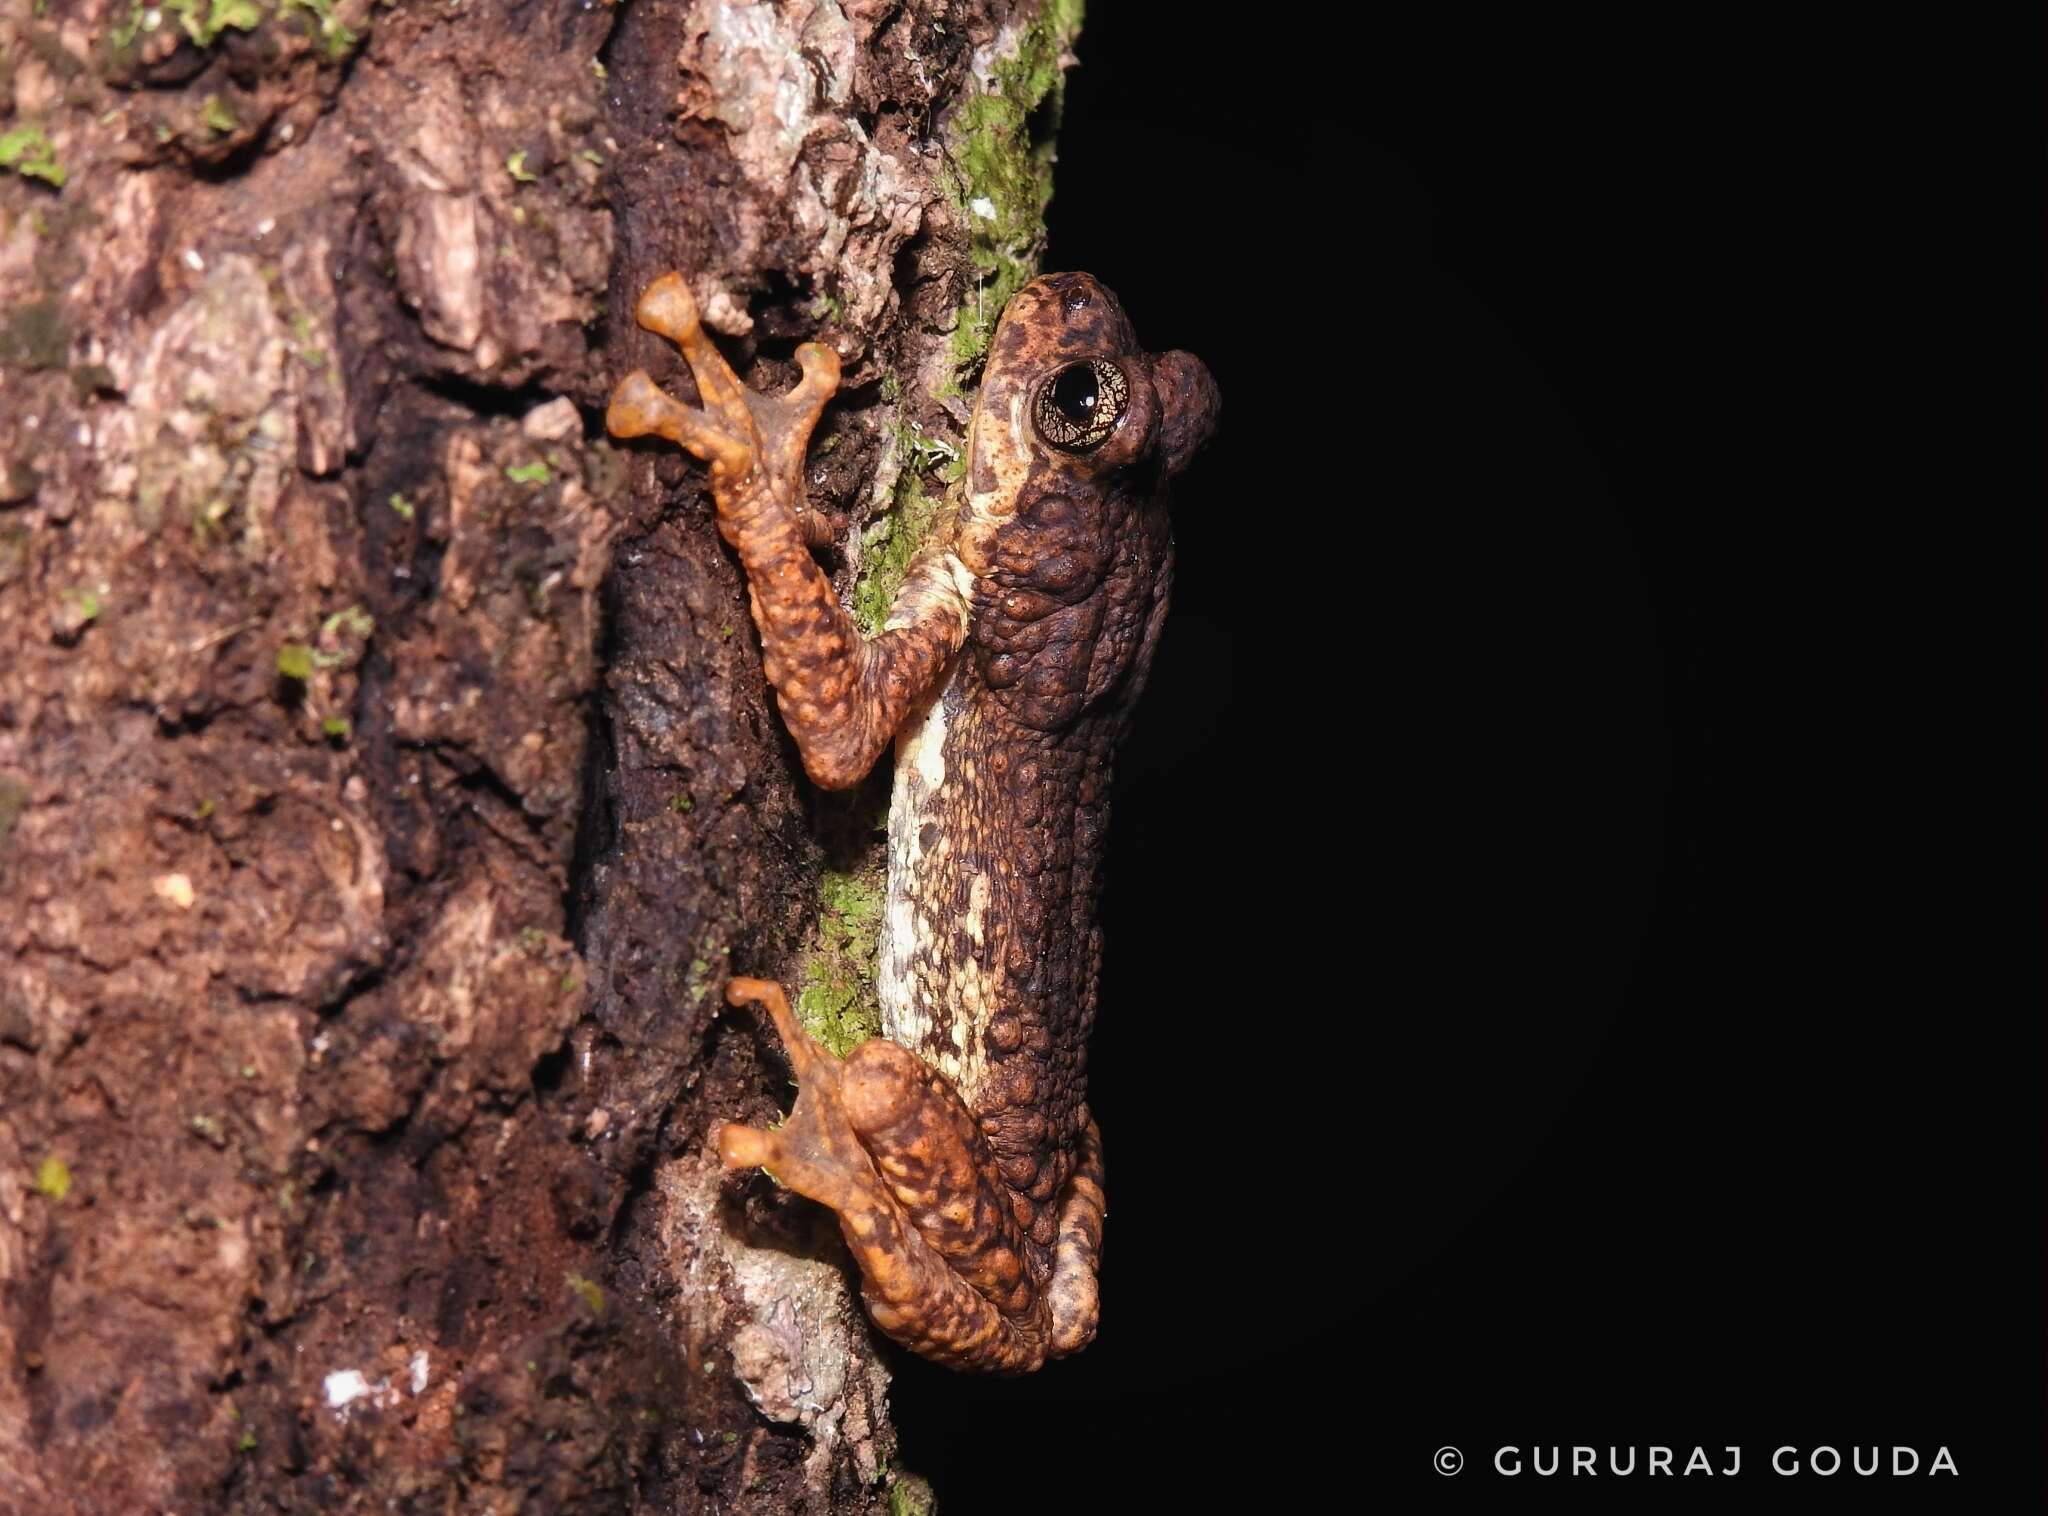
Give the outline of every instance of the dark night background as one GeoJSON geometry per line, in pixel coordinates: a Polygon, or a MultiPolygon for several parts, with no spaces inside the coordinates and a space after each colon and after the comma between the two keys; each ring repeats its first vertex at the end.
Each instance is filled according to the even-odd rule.
{"type": "Polygon", "coordinates": [[[2004,766],[2039,788],[2027,746],[2001,760],[1980,732],[2001,607],[2039,576],[2038,542],[2000,543],[1993,521],[2039,510],[2039,486],[2003,480],[1994,438],[2038,423],[2039,304],[1997,304],[1977,202],[1984,61],[2037,40],[1941,34],[1930,22],[1733,11],[1497,15],[1362,7],[1335,33],[1282,5],[1197,23],[1190,12],[1096,0],[1062,127],[1050,266],[1090,268],[1120,293],[1148,345],[1202,354],[1225,395],[1223,432],[1177,491],[1178,595],[1144,724],[1118,775],[1104,1009],[1090,1070],[1110,1168],[1104,1331],[1087,1354],[1021,1382],[970,1381],[905,1362],[896,1388],[907,1465],[935,1474],[944,1510],[1300,1507],[1328,1479],[1407,1509],[1479,1504],[2011,1510],[2039,1499],[2039,989],[2010,982],[2015,936],[2036,914],[1997,854],[2033,870],[2035,812],[1989,796],[2004,766]],[[1740,1480],[1501,1479],[1490,1466],[1498,1445],[1720,1446],[1744,1445],[1740,1480]],[[1777,1445],[1950,1447],[1962,1479],[1779,1479],[1767,1459],[1777,1445]],[[1981,376],[1994,340],[2027,365],[2004,399],[1981,376]],[[1457,1480],[1431,1472],[1441,1444],[1465,1450],[1457,1480]]]}

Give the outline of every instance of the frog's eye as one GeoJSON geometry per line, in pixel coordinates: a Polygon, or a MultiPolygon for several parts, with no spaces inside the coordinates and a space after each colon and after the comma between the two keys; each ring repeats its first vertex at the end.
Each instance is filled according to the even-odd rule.
{"type": "Polygon", "coordinates": [[[1090,359],[1073,363],[1055,373],[1040,386],[1033,408],[1033,422],[1041,438],[1053,447],[1069,453],[1084,453],[1108,438],[1126,410],[1129,397],[1129,383],[1121,368],[1106,359],[1090,359]]]}

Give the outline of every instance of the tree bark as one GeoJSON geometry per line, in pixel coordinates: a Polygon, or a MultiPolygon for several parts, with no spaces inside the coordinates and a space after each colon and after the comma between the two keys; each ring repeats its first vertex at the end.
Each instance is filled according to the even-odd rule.
{"type": "Polygon", "coordinates": [[[825,560],[856,607],[883,601],[957,447],[981,341],[1041,247],[1051,136],[1078,0],[396,0],[5,0],[0,16],[0,733],[0,1512],[915,1510],[919,1482],[895,1472],[886,1376],[824,1212],[716,1167],[706,1128],[787,1104],[787,1069],[749,1017],[719,1016],[729,973],[783,976],[834,1029],[859,1035],[879,794],[827,799],[805,785],[769,702],[738,572],[716,537],[701,471],[672,451],[611,444],[600,421],[611,384],[642,364],[687,400],[688,378],[629,313],[650,278],[680,267],[751,384],[786,388],[800,340],[832,342],[847,372],[810,455],[825,560]]]}

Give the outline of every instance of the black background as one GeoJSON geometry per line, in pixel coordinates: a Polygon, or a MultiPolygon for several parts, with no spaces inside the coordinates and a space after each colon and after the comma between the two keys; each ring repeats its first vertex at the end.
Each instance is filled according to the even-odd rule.
{"type": "Polygon", "coordinates": [[[2009,979],[2031,895],[2035,810],[1996,790],[2033,752],[1980,731],[2001,660],[2039,635],[2000,621],[2039,572],[2038,542],[2000,535],[2040,494],[2003,476],[2000,436],[2038,423],[2039,304],[2032,286],[1997,295],[1981,173],[2000,55],[2039,58],[2038,38],[1941,33],[1927,14],[1416,9],[1355,7],[1339,25],[1284,4],[1217,14],[1095,0],[1062,125],[1050,267],[1087,267],[1119,292],[1148,345],[1203,355],[1224,393],[1223,430],[1176,491],[1177,601],[1141,731],[1118,769],[1104,1008],[1090,1070],[1110,1168],[1104,1330],[1086,1354],[1019,1382],[970,1379],[903,1361],[894,1393],[907,1465],[934,1475],[944,1511],[1492,1506],[2022,1510],[2039,1500],[2039,989],[2009,979]],[[1744,1447],[1738,1480],[1501,1479],[1489,1466],[1498,1445],[1723,1447],[1744,1447]],[[1950,1448],[1961,1479],[1779,1479],[1767,1461],[1779,1444],[1950,1448]],[[1466,1453],[1456,1480],[1431,1471],[1442,1444],[1466,1453]],[[1986,380],[2000,344],[2026,368],[1986,380]]]}

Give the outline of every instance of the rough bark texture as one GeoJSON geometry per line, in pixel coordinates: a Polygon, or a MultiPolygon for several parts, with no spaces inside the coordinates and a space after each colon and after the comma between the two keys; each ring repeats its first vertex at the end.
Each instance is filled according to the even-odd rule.
{"type": "Polygon", "coordinates": [[[716,1018],[729,972],[790,976],[819,914],[821,864],[872,861],[874,800],[827,801],[802,783],[768,701],[737,571],[715,536],[701,475],[676,454],[611,445],[597,423],[613,379],[639,363],[688,392],[665,349],[630,325],[631,300],[656,272],[681,267],[750,383],[782,388],[798,340],[830,341],[847,375],[812,452],[812,484],[842,588],[880,595],[909,533],[869,522],[944,460],[986,324],[1035,254],[1070,0],[629,0],[397,0],[5,0],[0,12],[0,901],[0,1512],[871,1510],[916,1499],[894,1475],[882,1371],[825,1213],[715,1170],[706,1128],[787,1101],[786,1073],[752,1021],[716,1018]]]}

